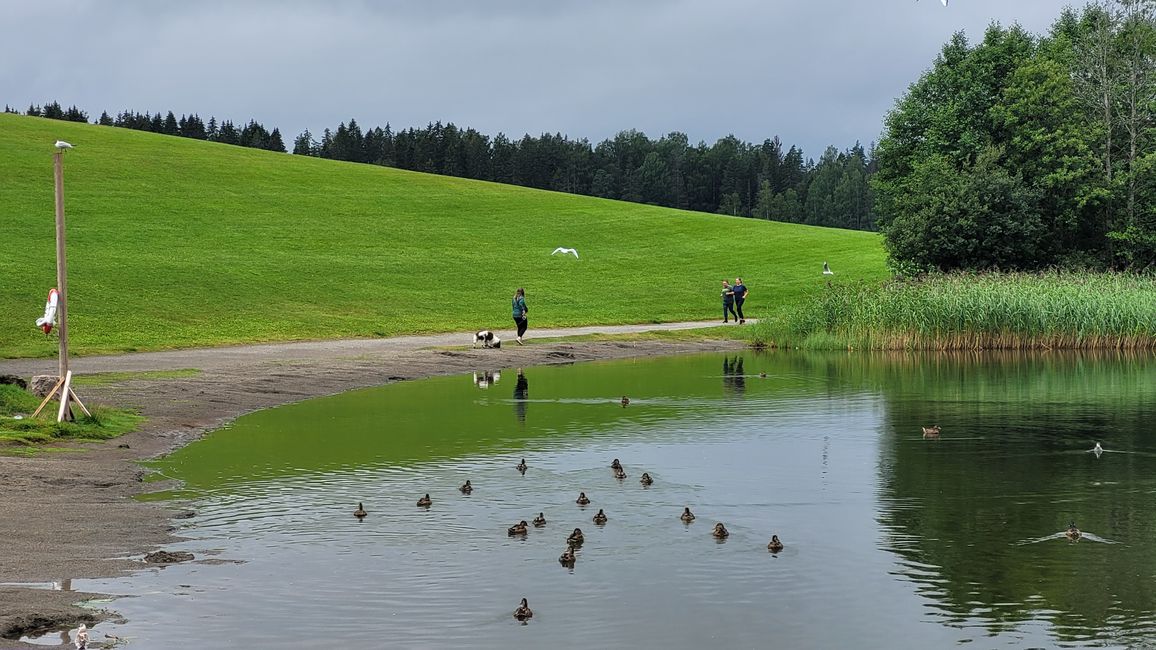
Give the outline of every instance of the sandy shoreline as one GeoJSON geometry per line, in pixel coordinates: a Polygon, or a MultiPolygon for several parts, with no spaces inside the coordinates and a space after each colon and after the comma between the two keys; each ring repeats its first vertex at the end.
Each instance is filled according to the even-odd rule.
{"type": "MultiPolygon", "coordinates": [[[[197,376],[169,379],[137,379],[83,389],[82,398],[100,403],[135,407],[149,419],[140,430],[104,443],[69,445],[71,451],[27,457],[0,456],[0,530],[5,531],[4,553],[0,553],[0,583],[49,583],[81,578],[113,577],[146,567],[139,558],[179,536],[181,504],[140,502],[132,496],[169,487],[163,483],[142,483],[145,472],[135,461],[161,456],[244,414],[257,410],[353,389],[434,376],[519,367],[742,348],[745,343],[733,340],[546,343],[498,350],[440,349],[431,346],[463,345],[461,334],[358,341],[316,342],[152,353],[76,359],[71,366],[78,373],[199,369],[197,376]]],[[[29,648],[15,640],[28,630],[56,630],[115,617],[115,613],[77,608],[73,603],[95,595],[37,588],[0,586],[0,648],[29,648]]],[[[711,324],[677,324],[539,331],[539,337],[598,332],[638,332],[659,329],[688,329],[711,324]]],[[[0,374],[28,375],[55,371],[54,359],[0,360],[0,374]]]]}

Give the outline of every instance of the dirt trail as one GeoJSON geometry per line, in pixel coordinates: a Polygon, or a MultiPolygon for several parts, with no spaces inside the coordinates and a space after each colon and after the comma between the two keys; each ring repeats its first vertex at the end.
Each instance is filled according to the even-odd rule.
{"type": "MultiPolygon", "coordinates": [[[[7,586],[1,583],[58,583],[77,578],[110,577],[145,568],[140,557],[179,536],[180,504],[138,502],[133,495],[166,487],[163,483],[142,483],[144,472],[135,461],[162,455],[248,412],[352,389],[432,376],[572,362],[741,348],[745,344],[737,340],[601,342],[561,342],[519,346],[512,344],[513,332],[500,332],[503,349],[436,349],[470,344],[469,333],[376,339],[305,342],[157,352],[73,359],[70,367],[78,374],[198,369],[196,376],[170,379],[136,379],[78,389],[83,400],[136,408],[149,419],[140,430],[109,442],[68,445],[69,451],[28,457],[0,456],[0,529],[3,533],[3,551],[0,555],[0,648],[32,647],[13,640],[29,630],[56,630],[116,615],[74,607],[84,596],[76,592],[7,586]]],[[[699,322],[652,325],[612,326],[530,331],[534,338],[692,329],[717,325],[699,322]]],[[[0,374],[55,374],[55,359],[0,360],[0,374]]]]}

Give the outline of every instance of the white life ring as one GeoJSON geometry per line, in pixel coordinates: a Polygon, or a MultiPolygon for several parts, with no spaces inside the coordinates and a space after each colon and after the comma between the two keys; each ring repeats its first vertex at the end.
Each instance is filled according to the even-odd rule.
{"type": "Polygon", "coordinates": [[[43,317],[36,320],[36,325],[46,334],[50,333],[56,323],[56,314],[58,305],[59,295],[57,289],[53,288],[49,292],[43,317]]]}

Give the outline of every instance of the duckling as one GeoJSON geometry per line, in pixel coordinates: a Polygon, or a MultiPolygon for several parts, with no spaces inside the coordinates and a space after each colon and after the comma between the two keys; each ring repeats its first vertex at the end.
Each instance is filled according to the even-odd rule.
{"type": "Polygon", "coordinates": [[[559,562],[564,566],[571,567],[575,564],[576,557],[572,547],[568,546],[559,558],[559,562]]]}
{"type": "Polygon", "coordinates": [[[470,480],[467,480],[459,489],[461,493],[469,495],[468,494],[472,493],[473,488],[470,480]]]}
{"type": "Polygon", "coordinates": [[[514,611],[513,616],[516,620],[524,622],[533,617],[533,612],[528,606],[527,598],[523,598],[518,608],[514,611]]]}
{"type": "Polygon", "coordinates": [[[608,518],[603,511],[603,509],[599,509],[598,513],[593,516],[593,523],[600,525],[605,524],[608,520],[608,518]]]}
{"type": "Polygon", "coordinates": [[[619,459],[615,458],[610,465],[611,469],[621,469],[622,467],[620,462],[619,459]]]}
{"type": "Polygon", "coordinates": [[[359,502],[358,507],[353,514],[356,518],[361,519],[367,516],[367,511],[365,511],[361,502],[359,502]]]}
{"type": "Polygon", "coordinates": [[[417,501],[417,507],[424,507],[428,508],[432,505],[432,501],[428,493],[417,501]]]}
{"type": "Polygon", "coordinates": [[[546,520],[544,516],[544,513],[540,512],[538,516],[533,519],[532,522],[535,527],[542,527],[546,525],[546,520]]]}
{"type": "Polygon", "coordinates": [[[689,523],[695,520],[695,515],[690,511],[689,507],[685,507],[684,511],[680,517],[681,520],[686,523],[689,523]]]}
{"type": "Polygon", "coordinates": [[[935,425],[931,427],[922,427],[923,437],[936,437],[940,435],[941,429],[940,425],[935,425]]]}
{"type": "Polygon", "coordinates": [[[584,542],[584,536],[580,528],[576,528],[567,539],[568,546],[575,547],[581,546],[584,542]]]}
{"type": "Polygon", "coordinates": [[[516,469],[520,472],[524,474],[528,467],[524,458],[523,458],[517,466],[516,464],[516,469]]]}
{"type": "Polygon", "coordinates": [[[768,545],[768,550],[773,553],[777,553],[783,550],[784,546],[779,539],[777,535],[772,535],[772,538],[768,545]]]}
{"type": "Polygon", "coordinates": [[[584,492],[580,492],[580,496],[575,500],[578,505],[583,506],[587,505],[592,502],[587,497],[584,492]]]}
{"type": "Polygon", "coordinates": [[[619,480],[623,480],[627,478],[625,471],[620,467],[614,471],[615,478],[619,480]]]}
{"type": "Polygon", "coordinates": [[[653,480],[648,473],[644,472],[640,480],[640,483],[645,486],[653,485],[653,480]]]}
{"type": "Polygon", "coordinates": [[[623,396],[620,402],[623,408],[627,407],[630,403],[630,399],[628,397],[624,396],[623,396]]]}
{"type": "Polygon", "coordinates": [[[1082,535],[1081,531],[1076,527],[1073,520],[1073,522],[1070,522],[1069,527],[1065,533],[1065,535],[1069,540],[1074,542],[1079,540],[1082,535]]]}
{"type": "Polygon", "coordinates": [[[526,535],[528,532],[528,526],[527,521],[523,520],[508,529],[508,535],[511,536],[526,535]]]}
{"type": "Polygon", "coordinates": [[[720,539],[724,539],[728,537],[729,533],[723,524],[721,522],[716,524],[712,532],[713,537],[720,539]]]}

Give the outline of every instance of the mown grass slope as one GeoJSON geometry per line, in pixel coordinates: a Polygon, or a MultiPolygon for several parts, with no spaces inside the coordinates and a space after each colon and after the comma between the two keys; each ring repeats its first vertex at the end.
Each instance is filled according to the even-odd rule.
{"type": "Polygon", "coordinates": [[[877,235],[710,215],[235,147],[120,129],[3,114],[0,122],[0,356],[50,355],[56,347],[33,327],[49,288],[55,285],[52,144],[58,137],[77,145],[64,156],[68,236],[70,337],[73,350],[82,354],[281,340],[353,337],[510,327],[509,300],[516,286],[526,287],[531,327],[652,322],[718,317],[720,279],[742,275],[753,292],[746,311],[755,318],[773,314],[798,301],[804,290],[822,282],[821,264],[826,259],[842,278],[887,278],[884,251],[877,235]],[[582,259],[549,255],[557,245],[578,248],[582,259]]]}

